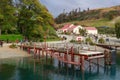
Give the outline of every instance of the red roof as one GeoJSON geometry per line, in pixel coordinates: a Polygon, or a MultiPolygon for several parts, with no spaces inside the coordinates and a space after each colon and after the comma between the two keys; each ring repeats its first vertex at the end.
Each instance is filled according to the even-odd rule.
{"type": "Polygon", "coordinates": [[[67,25],[63,25],[65,26],[61,28],[61,30],[66,29],[68,29],[71,24],[65,24],[67,25]]]}
{"type": "Polygon", "coordinates": [[[78,26],[73,26],[75,25],[71,26],[68,30],[72,31],[73,29],[77,27],[78,26]]]}
{"type": "Polygon", "coordinates": [[[94,27],[83,27],[87,30],[98,30],[94,27]]]}

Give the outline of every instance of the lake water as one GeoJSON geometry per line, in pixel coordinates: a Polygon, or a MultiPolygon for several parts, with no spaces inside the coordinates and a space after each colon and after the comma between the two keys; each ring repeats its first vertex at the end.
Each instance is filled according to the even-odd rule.
{"type": "Polygon", "coordinates": [[[90,72],[89,67],[86,66],[85,69],[85,71],[81,71],[78,66],[73,67],[73,66],[60,63],[56,60],[50,59],[43,58],[35,60],[31,57],[27,58],[21,58],[5,59],[0,59],[0,80],[120,80],[120,54],[118,54],[117,57],[117,64],[115,65],[109,66],[106,68],[102,66],[99,66],[99,70],[97,66],[92,66],[90,72]]]}

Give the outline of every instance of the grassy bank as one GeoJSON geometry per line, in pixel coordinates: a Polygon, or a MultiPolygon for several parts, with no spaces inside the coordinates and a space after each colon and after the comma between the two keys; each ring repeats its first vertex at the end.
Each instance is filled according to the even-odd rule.
{"type": "Polygon", "coordinates": [[[7,34],[9,35],[0,35],[0,40],[8,41],[7,40],[10,42],[16,42],[14,41],[23,39],[23,36],[21,35],[11,34],[7,34]]]}
{"type": "MultiPolygon", "coordinates": [[[[21,35],[11,34],[7,34],[9,35],[0,35],[0,40],[4,40],[6,43],[8,39],[9,42],[15,42],[17,40],[22,40],[23,38],[23,36],[21,35]]],[[[53,41],[59,41],[61,39],[59,38],[55,38],[51,39],[53,38],[49,38],[45,40],[48,42],[53,41]]],[[[43,41],[45,41],[44,38],[43,41]]]]}

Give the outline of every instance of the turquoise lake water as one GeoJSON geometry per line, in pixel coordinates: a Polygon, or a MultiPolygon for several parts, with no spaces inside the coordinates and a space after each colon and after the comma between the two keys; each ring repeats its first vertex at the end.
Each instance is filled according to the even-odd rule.
{"type": "Polygon", "coordinates": [[[92,66],[91,71],[90,71],[88,66],[86,64],[85,71],[81,71],[79,66],[77,66],[73,67],[73,66],[60,63],[56,60],[50,59],[43,58],[35,60],[31,57],[27,58],[21,58],[5,59],[0,59],[0,80],[120,80],[120,56],[118,53],[117,58],[117,64],[115,65],[109,66],[106,68],[103,66],[99,66],[99,68],[98,70],[98,66],[92,66]]]}

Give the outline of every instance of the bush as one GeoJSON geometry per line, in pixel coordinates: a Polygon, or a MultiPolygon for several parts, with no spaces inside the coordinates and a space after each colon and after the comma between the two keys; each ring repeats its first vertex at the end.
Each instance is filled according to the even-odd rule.
{"type": "Polygon", "coordinates": [[[91,38],[89,37],[87,38],[86,38],[85,42],[91,44],[89,45],[94,45],[94,44],[91,38]]]}
{"type": "Polygon", "coordinates": [[[98,41],[98,43],[103,43],[101,44],[105,43],[105,40],[102,38],[101,37],[98,41]]]}
{"type": "Polygon", "coordinates": [[[17,48],[17,45],[13,43],[8,47],[11,48],[17,48]]]}
{"type": "Polygon", "coordinates": [[[76,42],[76,41],[72,39],[70,42],[76,42]]]}

